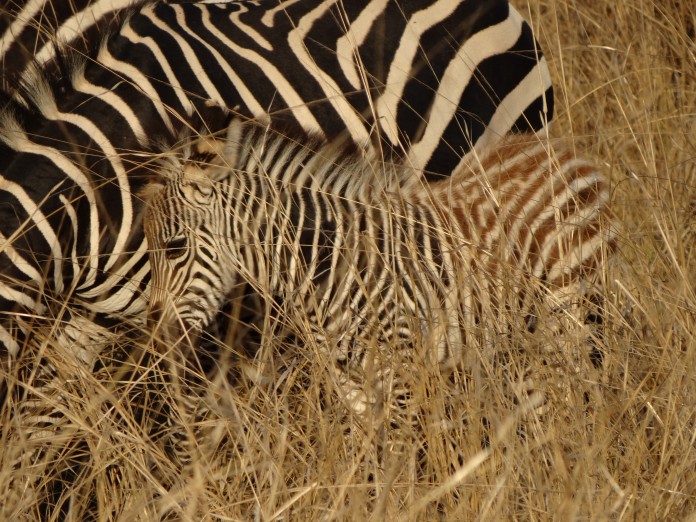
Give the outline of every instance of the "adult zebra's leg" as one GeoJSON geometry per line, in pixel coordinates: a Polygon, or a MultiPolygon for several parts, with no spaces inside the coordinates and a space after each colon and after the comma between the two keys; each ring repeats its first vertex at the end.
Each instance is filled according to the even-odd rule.
{"type": "Polygon", "coordinates": [[[12,485],[4,494],[8,501],[3,503],[2,518],[14,519],[29,512],[41,512],[41,519],[49,519],[58,514],[76,516],[90,508],[89,463],[92,458],[89,440],[93,438],[92,424],[96,418],[103,418],[94,412],[101,409],[109,398],[109,382],[96,382],[93,372],[96,364],[118,339],[118,334],[77,313],[69,314],[66,309],[64,316],[50,324],[45,321],[33,321],[30,340],[25,343],[12,371],[7,376],[7,393],[2,413],[3,437],[2,468],[13,475],[6,483],[12,485]]]}

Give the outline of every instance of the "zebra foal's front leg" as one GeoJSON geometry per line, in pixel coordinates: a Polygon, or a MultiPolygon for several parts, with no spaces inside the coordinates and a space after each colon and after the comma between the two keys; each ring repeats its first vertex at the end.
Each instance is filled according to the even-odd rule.
{"type": "Polygon", "coordinates": [[[161,327],[161,318],[156,311],[150,314],[150,363],[148,367],[149,380],[157,399],[156,421],[150,434],[160,457],[151,461],[153,475],[161,483],[155,508],[163,520],[198,519],[205,515],[206,490],[201,488],[212,475],[220,472],[213,469],[226,455],[218,450],[227,446],[234,447],[234,435],[237,429],[235,419],[230,417],[230,401],[234,401],[239,384],[247,368],[259,368],[254,364],[254,356],[263,342],[257,339],[256,331],[261,301],[240,287],[219,310],[213,323],[200,332],[194,328],[179,330],[179,337],[171,337],[174,329],[161,327]]]}

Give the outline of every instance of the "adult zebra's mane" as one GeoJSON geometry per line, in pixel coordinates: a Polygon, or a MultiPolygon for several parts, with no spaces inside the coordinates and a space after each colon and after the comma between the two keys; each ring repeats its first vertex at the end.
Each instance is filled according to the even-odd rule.
{"type": "MultiPolygon", "coordinates": [[[[19,69],[3,75],[4,89],[0,87],[0,117],[5,121],[12,119],[18,120],[22,127],[33,128],[38,127],[46,116],[43,110],[48,104],[55,105],[57,100],[68,97],[74,89],[74,85],[89,63],[97,63],[98,55],[144,5],[155,3],[155,0],[138,0],[126,8],[113,12],[111,17],[107,19],[107,26],[96,33],[97,38],[89,38],[84,34],[70,41],[59,41],[55,28],[49,23],[36,29],[46,35],[43,42],[50,42],[54,45],[53,58],[43,63],[38,62],[34,54],[26,49],[26,63],[5,65],[4,69],[15,67],[19,69]]],[[[92,29],[98,28],[96,24],[92,29]]],[[[99,23],[104,23],[100,18],[99,23]]]]}
{"type": "Polygon", "coordinates": [[[107,6],[100,6],[97,1],[83,2],[79,5],[65,1],[49,0],[36,12],[25,13],[29,3],[15,2],[13,11],[10,6],[0,9],[7,21],[0,34],[5,43],[0,53],[0,62],[3,71],[0,91],[5,91],[5,97],[20,98],[27,87],[31,90],[31,81],[27,82],[27,74],[34,75],[29,69],[40,70],[44,75],[51,76],[59,85],[61,78],[68,82],[75,58],[88,59],[93,58],[107,39],[119,31],[130,17],[145,5],[154,3],[158,0],[115,0],[107,6]],[[25,22],[16,28],[11,27],[17,22],[25,22]]]}

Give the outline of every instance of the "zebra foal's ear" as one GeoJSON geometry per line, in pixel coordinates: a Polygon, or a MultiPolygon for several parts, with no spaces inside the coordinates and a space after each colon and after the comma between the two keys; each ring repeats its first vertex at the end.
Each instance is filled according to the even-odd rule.
{"type": "Polygon", "coordinates": [[[142,167],[142,174],[144,181],[142,188],[138,191],[138,195],[146,204],[162,190],[168,181],[175,179],[176,173],[181,167],[180,159],[168,153],[150,158],[142,167]]]}
{"type": "Polygon", "coordinates": [[[141,189],[138,193],[138,197],[147,205],[163,188],[165,183],[165,179],[159,176],[153,174],[153,175],[148,177],[148,181],[141,189]]]}
{"type": "Polygon", "coordinates": [[[230,168],[234,168],[238,165],[241,154],[241,150],[244,131],[244,127],[249,124],[238,118],[233,118],[228,126],[223,149],[223,158],[227,167],[230,168]]]}

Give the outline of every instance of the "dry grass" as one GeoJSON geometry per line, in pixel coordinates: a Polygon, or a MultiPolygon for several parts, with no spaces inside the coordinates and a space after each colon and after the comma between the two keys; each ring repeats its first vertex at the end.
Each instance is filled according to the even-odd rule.
{"type": "MultiPolygon", "coordinates": [[[[56,349],[42,353],[64,375],[62,392],[44,398],[66,413],[66,428],[48,444],[26,441],[21,428],[4,430],[0,442],[0,519],[11,519],[24,510],[28,520],[51,519],[41,509],[42,482],[62,470],[71,481],[62,494],[71,496],[76,514],[92,502],[103,520],[159,520],[157,513],[169,509],[171,520],[433,520],[573,519],[668,520],[696,518],[696,135],[696,9],[687,1],[628,0],[580,2],[573,0],[513,1],[532,21],[555,78],[557,113],[552,135],[572,137],[579,151],[599,157],[613,183],[613,208],[623,227],[619,252],[606,271],[607,316],[602,369],[575,373],[562,354],[543,354],[526,334],[501,344],[504,364],[484,369],[476,383],[458,374],[446,378],[433,371],[414,372],[414,394],[422,400],[420,430],[393,430],[385,419],[356,420],[334,396],[324,361],[298,354],[264,370],[275,377],[258,386],[243,377],[193,384],[210,410],[200,422],[190,422],[191,405],[164,392],[162,401],[151,391],[161,364],[134,348],[148,343],[129,336],[118,340],[101,369],[96,375],[75,374],[78,364],[56,349]],[[165,407],[179,415],[188,433],[193,463],[184,470],[165,453],[155,413],[165,407]],[[535,385],[548,396],[544,411],[537,411],[522,389],[521,376],[528,364],[535,368],[535,385]],[[26,462],[14,470],[9,463],[29,454],[30,443],[50,449],[37,463],[26,462]],[[17,487],[27,476],[43,478],[26,492],[17,487]]],[[[12,427],[11,408],[7,408],[0,423],[12,427]]]]}

